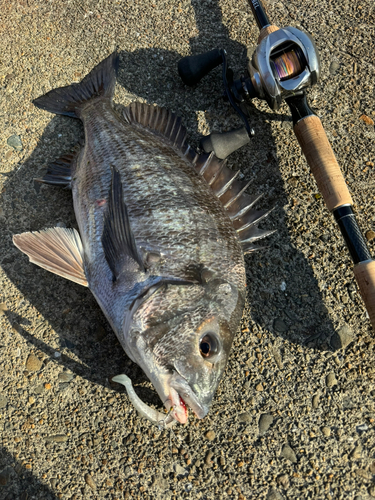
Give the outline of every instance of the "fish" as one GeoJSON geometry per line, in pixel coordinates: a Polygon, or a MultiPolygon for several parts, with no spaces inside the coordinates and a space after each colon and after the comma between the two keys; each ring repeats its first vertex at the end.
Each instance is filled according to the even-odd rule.
{"type": "MultiPolygon", "coordinates": [[[[13,243],[35,264],[53,273],[89,288],[110,324],[128,357],[140,366],[152,383],[168,414],[167,423],[187,423],[189,407],[198,419],[207,415],[227,362],[233,339],[239,327],[246,299],[246,279],[244,254],[259,248],[254,242],[270,235],[274,231],[259,229],[258,224],[270,212],[253,208],[260,196],[245,193],[249,185],[238,180],[238,174],[211,153],[199,153],[187,143],[187,130],[176,114],[164,108],[136,101],[118,113],[112,103],[119,64],[119,55],[115,52],[101,62],[80,82],[52,90],[32,102],[42,110],[81,119],[84,130],[84,142],[76,150],[52,162],[40,182],[71,189],[78,229],[57,227],[13,235],[13,243]]],[[[131,382],[126,375],[119,377],[131,388],[131,382]]],[[[138,401],[134,389],[130,401],[138,401]]],[[[142,408],[143,415],[156,413],[142,408]]]]}

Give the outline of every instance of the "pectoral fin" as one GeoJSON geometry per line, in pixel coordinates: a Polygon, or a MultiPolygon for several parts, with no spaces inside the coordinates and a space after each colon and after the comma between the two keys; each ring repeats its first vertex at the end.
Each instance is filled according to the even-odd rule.
{"type": "Polygon", "coordinates": [[[88,286],[83,264],[83,249],[81,240],[78,232],[74,229],[69,229],[57,227],[38,232],[27,232],[13,236],[13,242],[17,248],[27,255],[31,262],[51,272],[84,286],[88,286]]]}
{"type": "Polygon", "coordinates": [[[144,271],[145,267],[144,263],[136,244],[129,220],[127,208],[123,196],[123,189],[119,172],[115,169],[112,169],[112,180],[107,209],[104,220],[104,225],[102,237],[102,243],[106,260],[112,272],[114,281],[116,281],[124,269],[130,258],[139,265],[140,270],[144,271]]]}

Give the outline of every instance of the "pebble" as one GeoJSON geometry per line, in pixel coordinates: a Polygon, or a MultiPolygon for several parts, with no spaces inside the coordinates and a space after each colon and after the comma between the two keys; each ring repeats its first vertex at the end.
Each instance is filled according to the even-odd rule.
{"type": "Polygon", "coordinates": [[[215,432],[212,430],[208,431],[205,435],[205,436],[209,441],[213,441],[215,438],[215,432]]]}
{"type": "Polygon", "coordinates": [[[283,333],[287,332],[288,328],[288,327],[282,319],[278,318],[274,320],[273,326],[277,333],[283,333]]]}
{"type": "Polygon", "coordinates": [[[371,241],[375,239],[375,232],[371,230],[368,230],[365,234],[367,240],[370,241],[371,241]]]}
{"type": "Polygon", "coordinates": [[[73,374],[68,372],[62,372],[58,374],[58,380],[62,382],[70,382],[73,378],[73,374]]]}
{"type": "Polygon", "coordinates": [[[329,68],[329,72],[331,75],[335,75],[340,67],[340,63],[339,62],[334,60],[335,61],[332,61],[329,68]]]}
{"type": "Polygon", "coordinates": [[[360,459],[362,456],[362,449],[361,445],[357,445],[353,450],[350,455],[352,459],[360,459]]]}
{"type": "Polygon", "coordinates": [[[10,477],[10,468],[7,468],[0,472],[0,485],[3,486],[7,485],[8,482],[10,477]]]}
{"type": "Polygon", "coordinates": [[[183,476],[187,475],[189,471],[180,465],[181,464],[175,463],[173,469],[174,467],[174,472],[175,472],[177,476],[183,476]]]}
{"type": "Polygon", "coordinates": [[[327,375],[326,380],[326,385],[329,389],[330,388],[334,386],[337,385],[337,381],[334,373],[332,372],[331,372],[327,375]]]}
{"type": "Polygon", "coordinates": [[[374,122],[373,119],[372,119],[368,116],[364,114],[360,116],[360,119],[366,123],[366,125],[373,126],[374,126],[374,122]]]}
{"type": "Polygon", "coordinates": [[[208,467],[212,467],[213,464],[212,459],[214,455],[215,454],[211,451],[208,451],[208,452],[205,458],[205,463],[208,467]]]}
{"type": "Polygon", "coordinates": [[[1,396],[0,394],[0,409],[4,408],[6,407],[8,403],[8,399],[4,396],[1,396]]]}
{"type": "Polygon", "coordinates": [[[328,427],[322,427],[322,432],[325,437],[329,437],[331,434],[331,429],[328,427]]]}
{"type": "Polygon", "coordinates": [[[340,328],[337,332],[335,332],[330,341],[332,347],[337,350],[339,349],[346,348],[351,342],[355,340],[356,337],[353,331],[349,326],[345,325],[344,326],[340,328]]]}
{"type": "Polygon", "coordinates": [[[45,439],[46,442],[57,442],[62,443],[60,442],[65,442],[69,439],[68,438],[66,435],[62,434],[58,434],[58,435],[47,436],[45,439]]]}
{"type": "Polygon", "coordinates": [[[168,489],[169,489],[169,483],[162,475],[155,477],[153,482],[152,484],[152,488],[158,491],[163,492],[168,489]]]}
{"type": "Polygon", "coordinates": [[[273,416],[269,414],[263,414],[260,416],[259,423],[259,434],[262,435],[266,433],[272,424],[273,422],[273,416]]]}
{"type": "Polygon", "coordinates": [[[272,488],[268,491],[266,499],[269,500],[283,500],[283,496],[282,495],[279,491],[274,488],[272,488]]]}
{"type": "Polygon", "coordinates": [[[262,383],[258,383],[255,388],[257,390],[255,391],[262,392],[264,390],[263,387],[262,383]]]}
{"type": "Polygon", "coordinates": [[[369,468],[371,473],[375,475],[375,461],[374,461],[370,464],[369,468]]]}
{"type": "Polygon", "coordinates": [[[30,354],[27,359],[25,365],[27,370],[30,371],[39,371],[41,368],[43,363],[38,357],[33,354],[30,354]]]}
{"type": "Polygon", "coordinates": [[[368,490],[369,494],[373,497],[375,497],[375,485],[371,485],[373,486],[370,486],[368,490]]]}
{"type": "Polygon", "coordinates": [[[251,413],[246,412],[242,412],[244,413],[239,414],[238,418],[241,423],[247,423],[251,422],[252,418],[250,414],[251,413]]]}
{"type": "Polygon", "coordinates": [[[312,406],[315,410],[316,409],[319,407],[320,400],[320,396],[321,395],[317,394],[313,396],[312,401],[312,406]]]}
{"type": "Polygon", "coordinates": [[[4,315],[6,313],[4,312],[8,310],[7,307],[7,306],[5,302],[4,303],[0,303],[0,316],[4,315]]]}
{"type": "Polygon", "coordinates": [[[297,458],[294,451],[293,450],[288,444],[285,444],[282,449],[281,454],[281,456],[293,463],[297,463],[297,458]]]}
{"type": "Polygon", "coordinates": [[[34,394],[40,394],[44,392],[44,388],[45,389],[43,384],[39,384],[41,385],[36,386],[34,390],[34,394]]]}
{"type": "Polygon", "coordinates": [[[7,144],[11,147],[16,151],[22,151],[23,147],[21,139],[18,135],[11,135],[7,140],[7,144]]]}
{"type": "Polygon", "coordinates": [[[84,478],[87,485],[94,491],[98,490],[96,484],[91,475],[87,473],[84,478]]]}
{"type": "Polygon", "coordinates": [[[289,476],[286,474],[281,474],[277,479],[277,483],[285,489],[288,489],[290,485],[289,476]]]}

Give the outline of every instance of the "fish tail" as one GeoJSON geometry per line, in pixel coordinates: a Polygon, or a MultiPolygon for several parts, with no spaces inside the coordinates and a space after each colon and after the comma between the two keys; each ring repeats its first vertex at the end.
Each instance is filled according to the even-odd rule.
{"type": "Polygon", "coordinates": [[[112,98],[115,86],[119,59],[117,52],[115,52],[97,65],[80,83],[74,83],[68,86],[55,89],[40,97],[34,100],[33,104],[42,109],[53,113],[65,115],[78,118],[80,117],[80,112],[88,102],[94,99],[112,98]]]}

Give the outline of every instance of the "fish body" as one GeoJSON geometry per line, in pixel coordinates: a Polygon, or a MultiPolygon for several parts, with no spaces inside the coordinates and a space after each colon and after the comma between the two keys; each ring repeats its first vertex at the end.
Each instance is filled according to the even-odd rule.
{"type": "Polygon", "coordinates": [[[198,155],[186,142],[186,130],[174,114],[164,109],[135,102],[120,117],[112,108],[112,96],[116,79],[118,55],[112,54],[89,73],[81,83],[54,90],[34,101],[38,107],[53,112],[81,118],[84,127],[85,144],[74,156],[66,156],[52,164],[42,182],[71,188],[79,232],[60,228],[14,236],[14,243],[38,265],[90,288],[128,356],[142,368],[151,381],[172,417],[182,423],[187,421],[187,405],[201,418],[206,415],[226,365],[231,345],[242,315],[246,293],[246,281],[243,253],[254,249],[253,241],[267,236],[271,232],[258,230],[257,224],[267,213],[254,211],[252,207],[257,198],[244,194],[244,187],[235,179],[236,175],[213,155],[198,155]]]}

